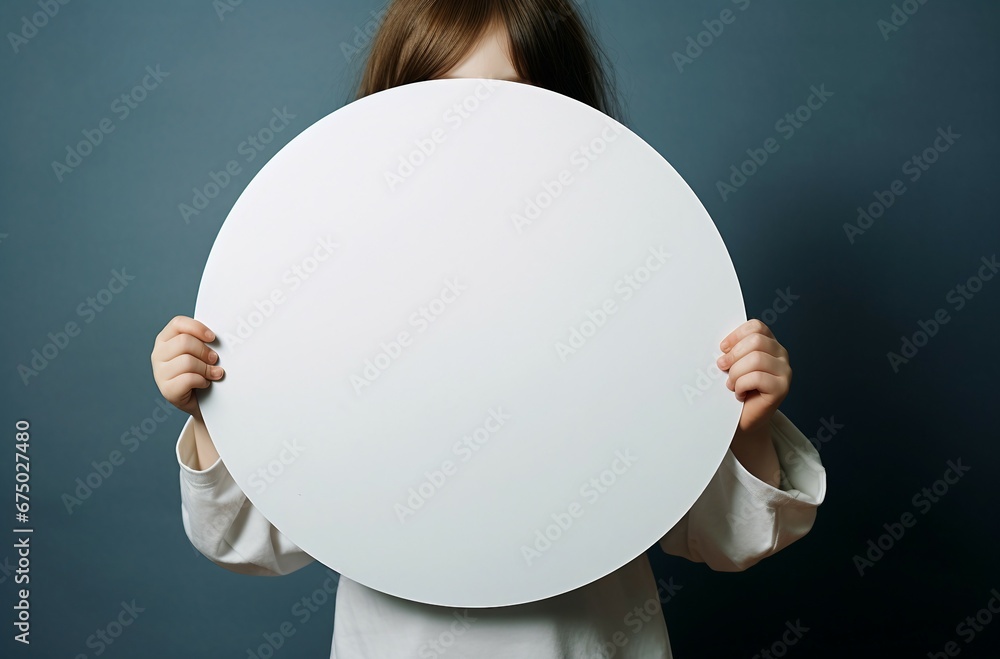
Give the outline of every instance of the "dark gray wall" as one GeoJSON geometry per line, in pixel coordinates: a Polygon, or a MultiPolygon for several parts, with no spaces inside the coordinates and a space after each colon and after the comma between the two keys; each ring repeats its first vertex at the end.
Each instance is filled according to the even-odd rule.
{"type": "MultiPolygon", "coordinates": [[[[677,656],[751,656],[780,639],[787,620],[809,628],[787,656],[926,656],[953,641],[963,656],[990,656],[1000,645],[1000,621],[987,624],[972,637],[960,623],[987,605],[1000,580],[996,564],[997,456],[995,337],[1000,280],[982,282],[960,307],[954,292],[997,252],[996,177],[1000,6],[993,2],[902,1],[898,7],[917,11],[891,32],[892,2],[683,2],[600,0],[587,5],[617,66],[631,127],[674,165],[706,204],[733,256],[751,315],[760,317],[782,289],[799,296],[784,313],[764,316],[792,356],[793,387],[781,410],[818,442],[829,477],[829,496],[809,536],[744,573],[724,574],[650,550],[657,576],[681,586],[664,608],[677,656]],[[716,185],[770,137],[779,149],[725,200],[716,185]],[[910,360],[894,369],[887,357],[941,308],[949,319],[910,360]],[[843,228],[899,178],[905,191],[852,242],[843,228]],[[727,7],[735,19],[680,71],[675,55],[727,7]],[[915,523],[860,574],[855,559],[908,512],[915,523]],[[903,162],[933,146],[939,129],[960,135],[916,181],[903,162]],[[833,94],[792,134],[776,121],[806,102],[813,85],[833,94]],[[970,468],[933,503],[920,492],[946,476],[949,459],[970,468]],[[824,423],[841,425],[835,435],[817,434],[824,423]]],[[[25,42],[0,44],[2,153],[0,263],[4,286],[3,467],[3,656],[96,656],[86,639],[132,601],[145,609],[105,656],[243,657],[286,620],[297,629],[278,656],[327,656],[333,603],[304,623],[293,605],[323,585],[327,572],[318,564],[282,579],[245,578],[218,568],[194,552],[181,527],[174,443],[185,417],[176,410],[140,444],[123,444],[122,435],[151,416],[159,398],[148,357],[155,334],[174,314],[192,315],[203,264],[227,212],[254,173],[293,136],[346,102],[361,59],[345,57],[340,46],[368,24],[377,2],[245,2],[220,18],[211,1],[67,3],[25,42]],[[32,640],[28,651],[11,641],[14,422],[21,417],[31,420],[32,640]],[[275,107],[296,117],[201,214],[184,223],[177,207],[232,157],[248,134],[262,128],[275,107]],[[82,330],[26,385],[17,369],[71,320],[82,330]],[[62,498],[116,449],[125,460],[70,515],[62,498]],[[58,178],[51,165],[106,117],[114,128],[76,168],[58,178]],[[115,269],[135,278],[98,314],[79,316],[76,308],[106,285],[115,269]],[[168,73],[128,115],[111,102],[143,79],[147,66],[168,73]]],[[[46,2],[16,0],[0,7],[0,29],[17,33],[46,2]]]]}

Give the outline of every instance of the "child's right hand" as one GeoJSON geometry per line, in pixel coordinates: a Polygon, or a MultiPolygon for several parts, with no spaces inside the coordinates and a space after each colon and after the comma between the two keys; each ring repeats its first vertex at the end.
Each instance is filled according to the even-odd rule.
{"type": "Polygon", "coordinates": [[[151,360],[154,379],[163,397],[177,408],[193,416],[200,417],[200,410],[194,390],[208,388],[212,381],[220,379],[225,371],[215,364],[220,357],[205,342],[212,342],[216,337],[206,325],[190,317],[179,315],[171,319],[156,338],[151,355],[151,360]]]}

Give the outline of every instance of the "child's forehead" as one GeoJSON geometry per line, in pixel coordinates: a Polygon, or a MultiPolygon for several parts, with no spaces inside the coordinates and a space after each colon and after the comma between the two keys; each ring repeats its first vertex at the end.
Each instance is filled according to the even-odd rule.
{"type": "Polygon", "coordinates": [[[517,82],[525,82],[516,69],[512,60],[506,29],[503,25],[496,25],[484,32],[480,39],[462,58],[458,63],[439,77],[448,78],[488,78],[506,80],[517,82]]]}

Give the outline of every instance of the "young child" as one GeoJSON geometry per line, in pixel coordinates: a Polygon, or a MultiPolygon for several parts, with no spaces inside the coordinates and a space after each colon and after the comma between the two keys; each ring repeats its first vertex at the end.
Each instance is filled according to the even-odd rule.
{"type": "MultiPolygon", "coordinates": [[[[412,602],[378,592],[341,576],[336,597],[332,658],[340,659],[422,657],[524,657],[532,659],[660,659],[672,656],[652,570],[644,553],[616,571],[588,585],[549,599],[509,607],[458,610],[412,602]]],[[[754,318],[734,329],[720,345],[719,368],[728,372],[727,386],[745,406],[730,448],[712,480],[685,516],[657,542],[663,551],[725,571],[741,571],[804,536],[811,528],[826,491],[825,472],[816,449],[777,408],[788,393],[791,377],[788,354],[765,324],[754,318]]],[[[497,78],[545,87],[612,114],[615,101],[600,66],[603,55],[568,0],[392,0],[373,44],[357,98],[399,85],[437,78],[497,78]]],[[[174,316],[158,335],[151,357],[155,381],[165,399],[190,415],[178,440],[183,527],[194,546],[212,561],[237,573],[280,576],[299,569],[315,560],[287,539],[248,501],[217,454],[202,418],[195,393],[223,377],[217,354],[208,345],[215,337],[208,327],[191,317],[174,316]]],[[[386,548],[386,560],[406,547],[386,548]]]]}

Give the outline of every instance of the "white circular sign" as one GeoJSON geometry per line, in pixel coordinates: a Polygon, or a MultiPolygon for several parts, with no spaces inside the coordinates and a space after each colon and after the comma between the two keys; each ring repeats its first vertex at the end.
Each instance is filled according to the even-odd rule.
{"type": "Polygon", "coordinates": [[[721,339],[747,319],[738,280],[718,230],[692,190],[658,153],[620,123],[581,102],[532,85],[485,79],[446,79],[404,85],[357,100],[316,122],[279,151],[248,184],[218,234],[201,280],[194,316],[215,331],[224,378],[198,394],[205,423],[229,471],[254,505],[295,544],[335,571],[376,590],[413,601],[457,607],[509,606],[554,596],[598,580],[654,545],[691,507],[718,468],[736,429],[742,408],[715,365],[721,339]]]}

